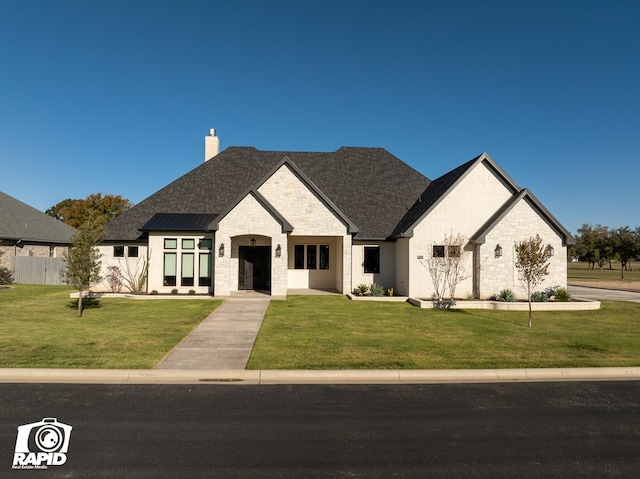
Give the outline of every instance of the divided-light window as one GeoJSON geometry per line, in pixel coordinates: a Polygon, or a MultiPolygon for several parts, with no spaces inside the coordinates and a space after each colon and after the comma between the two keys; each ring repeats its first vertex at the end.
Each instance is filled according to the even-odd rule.
{"type": "Polygon", "coordinates": [[[317,269],[326,270],[330,269],[329,263],[330,253],[329,245],[303,245],[299,244],[294,246],[294,269],[304,269],[315,270],[317,269]]]}

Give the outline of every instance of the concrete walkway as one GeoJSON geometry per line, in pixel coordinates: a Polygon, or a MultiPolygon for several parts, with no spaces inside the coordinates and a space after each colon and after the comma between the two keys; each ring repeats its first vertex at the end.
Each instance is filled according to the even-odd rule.
{"type": "Polygon", "coordinates": [[[224,370],[240,370],[245,369],[269,303],[268,299],[252,299],[232,299],[226,300],[217,308],[185,338],[157,365],[155,369],[224,370]]]}
{"type": "Polygon", "coordinates": [[[602,300],[623,301],[636,302],[640,303],[640,293],[636,292],[616,290],[597,288],[578,286],[569,285],[568,290],[573,297],[582,298],[601,301],[602,300]]]}

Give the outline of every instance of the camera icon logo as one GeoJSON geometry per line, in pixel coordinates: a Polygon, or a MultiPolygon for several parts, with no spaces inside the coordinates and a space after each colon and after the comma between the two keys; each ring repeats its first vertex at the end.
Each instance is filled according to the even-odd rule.
{"type": "Polygon", "coordinates": [[[13,469],[44,469],[52,465],[61,465],[66,462],[72,426],[58,422],[56,418],[46,417],[41,421],[19,426],[13,462],[13,469]]]}

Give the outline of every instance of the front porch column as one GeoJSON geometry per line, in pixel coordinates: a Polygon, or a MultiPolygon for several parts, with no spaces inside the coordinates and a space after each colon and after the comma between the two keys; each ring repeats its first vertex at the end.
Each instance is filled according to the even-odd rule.
{"type": "Polygon", "coordinates": [[[339,291],[344,294],[350,293],[352,288],[352,236],[347,234],[342,237],[342,269],[341,282],[336,285],[339,291]]]}
{"type": "Polygon", "coordinates": [[[213,256],[214,276],[214,296],[226,296],[230,295],[230,281],[231,259],[232,245],[231,238],[227,235],[216,233],[214,241],[214,248],[212,252],[213,256]],[[220,256],[220,249],[221,245],[224,245],[224,256],[220,256]]]}

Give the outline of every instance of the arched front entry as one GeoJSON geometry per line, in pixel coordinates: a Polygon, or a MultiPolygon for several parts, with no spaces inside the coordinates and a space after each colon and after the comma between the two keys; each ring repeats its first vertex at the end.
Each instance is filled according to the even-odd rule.
{"type": "Polygon", "coordinates": [[[244,236],[232,238],[237,246],[238,270],[238,290],[250,290],[271,291],[271,286],[272,258],[270,238],[262,236],[244,236]]]}

